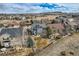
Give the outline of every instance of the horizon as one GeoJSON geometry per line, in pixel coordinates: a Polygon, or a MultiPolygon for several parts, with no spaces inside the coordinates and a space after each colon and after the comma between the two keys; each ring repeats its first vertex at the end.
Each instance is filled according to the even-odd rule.
{"type": "Polygon", "coordinates": [[[52,12],[56,12],[69,13],[78,13],[79,11],[79,3],[0,3],[0,14],[24,14],[37,13],[41,13],[52,12]]]}

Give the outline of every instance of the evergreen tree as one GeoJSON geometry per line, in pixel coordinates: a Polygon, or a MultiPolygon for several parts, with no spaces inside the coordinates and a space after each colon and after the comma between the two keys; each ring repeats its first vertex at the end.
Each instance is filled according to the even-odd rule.
{"type": "Polygon", "coordinates": [[[27,46],[28,48],[32,48],[33,54],[34,52],[34,48],[33,50],[34,43],[31,37],[28,37],[27,42],[27,46]]]}
{"type": "Polygon", "coordinates": [[[46,32],[47,37],[48,39],[51,34],[52,34],[52,30],[48,27],[46,28],[47,34],[46,32]]]}
{"type": "Polygon", "coordinates": [[[28,37],[27,43],[27,47],[31,48],[31,46],[32,48],[34,44],[32,38],[30,37],[28,37]]]}

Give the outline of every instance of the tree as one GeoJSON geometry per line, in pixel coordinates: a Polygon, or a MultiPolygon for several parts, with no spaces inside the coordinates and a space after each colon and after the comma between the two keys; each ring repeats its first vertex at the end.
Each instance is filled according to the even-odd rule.
{"type": "Polygon", "coordinates": [[[52,30],[48,27],[46,28],[47,34],[46,32],[46,37],[49,38],[49,37],[52,33],[52,30]]]}
{"type": "Polygon", "coordinates": [[[0,24],[0,27],[4,27],[4,25],[2,24],[0,24]]]}
{"type": "Polygon", "coordinates": [[[33,24],[33,20],[30,20],[31,24],[33,24]]]}
{"type": "Polygon", "coordinates": [[[27,46],[28,48],[32,48],[33,54],[34,52],[34,48],[33,50],[34,43],[31,37],[29,36],[27,40],[27,46]]]}
{"type": "Polygon", "coordinates": [[[36,37],[34,38],[36,42],[36,47],[39,48],[40,48],[41,44],[40,45],[41,39],[40,35],[39,37],[36,37]]]}

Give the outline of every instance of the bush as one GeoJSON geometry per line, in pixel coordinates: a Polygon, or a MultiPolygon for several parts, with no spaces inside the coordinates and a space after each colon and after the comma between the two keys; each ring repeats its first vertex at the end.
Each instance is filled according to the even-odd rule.
{"type": "Polygon", "coordinates": [[[55,40],[61,39],[61,36],[59,35],[55,37],[55,40]]]}
{"type": "Polygon", "coordinates": [[[66,51],[63,51],[59,53],[63,56],[66,56],[66,51]]]}
{"type": "Polygon", "coordinates": [[[63,51],[59,53],[63,56],[71,55],[74,55],[74,52],[70,51],[63,51]]]}
{"type": "Polygon", "coordinates": [[[34,56],[34,53],[31,53],[27,56],[34,56]]]}
{"type": "Polygon", "coordinates": [[[74,52],[70,51],[69,53],[70,55],[74,55],[74,52]]]}

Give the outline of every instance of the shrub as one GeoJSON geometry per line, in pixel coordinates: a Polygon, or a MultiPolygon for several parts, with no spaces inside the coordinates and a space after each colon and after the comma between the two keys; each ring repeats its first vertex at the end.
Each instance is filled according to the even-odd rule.
{"type": "Polygon", "coordinates": [[[63,51],[59,53],[63,56],[66,56],[66,51],[63,51]]]}

